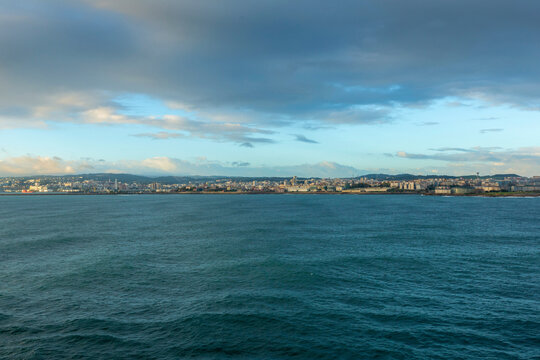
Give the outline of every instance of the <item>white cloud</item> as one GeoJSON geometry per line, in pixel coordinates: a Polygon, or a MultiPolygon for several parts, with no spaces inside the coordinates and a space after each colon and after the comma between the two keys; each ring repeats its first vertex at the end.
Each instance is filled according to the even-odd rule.
{"type": "Polygon", "coordinates": [[[133,135],[133,136],[140,137],[145,137],[157,140],[163,140],[175,138],[180,138],[187,137],[183,134],[179,133],[174,133],[162,131],[155,133],[142,133],[133,135]]]}
{"type": "Polygon", "coordinates": [[[165,157],[154,157],[152,158],[146,159],[141,162],[141,166],[144,167],[157,170],[161,172],[169,173],[173,173],[179,170],[179,163],[171,158],[165,157]]]}
{"type": "Polygon", "coordinates": [[[65,161],[57,157],[44,157],[38,156],[34,157],[30,156],[22,156],[0,160],[0,175],[9,176],[18,176],[34,174],[71,174],[79,170],[87,168],[83,162],[79,162],[65,161]]]}
{"type": "Polygon", "coordinates": [[[0,176],[49,175],[59,175],[81,173],[128,173],[146,175],[213,175],[236,176],[286,176],[319,177],[348,177],[361,173],[358,169],[333,162],[323,162],[311,164],[305,164],[290,166],[254,166],[247,162],[237,161],[225,163],[209,160],[203,157],[190,161],[167,157],[154,157],[141,160],[132,160],[108,161],[88,159],[72,160],[66,160],[56,157],[27,156],[0,159],[0,176]]]}
{"type": "MultiPolygon", "coordinates": [[[[525,148],[513,151],[497,151],[499,160],[493,160],[483,161],[481,156],[474,161],[474,154],[469,158],[446,160],[437,166],[426,166],[395,169],[375,168],[361,170],[355,167],[328,161],[287,166],[278,166],[256,165],[241,161],[226,162],[214,161],[201,157],[190,161],[181,159],[161,156],[138,160],[127,160],[109,161],[89,159],[67,160],[56,157],[40,156],[30,156],[8,157],[0,161],[0,176],[51,175],[86,173],[128,173],[144,175],[200,175],[247,176],[280,176],[287,177],[291,176],[312,177],[350,177],[370,173],[383,173],[394,174],[401,173],[422,174],[435,173],[453,175],[467,175],[474,174],[478,171],[482,174],[513,173],[525,176],[540,175],[540,148],[525,148]]],[[[405,152],[399,152],[397,156],[412,159],[424,159],[418,154],[409,154],[405,152]]]]}
{"type": "Polygon", "coordinates": [[[144,137],[148,137],[156,139],[164,139],[188,137],[194,137],[219,141],[223,141],[234,142],[239,144],[270,143],[275,141],[267,136],[276,132],[265,129],[248,126],[240,123],[197,120],[189,117],[169,114],[164,114],[159,117],[129,116],[119,113],[117,108],[110,107],[99,107],[84,111],[82,114],[82,120],[87,123],[106,125],[122,125],[129,124],[142,125],[162,129],[179,131],[184,133],[178,133],[164,132],[135,134],[135,136],[144,137]]]}
{"type": "Polygon", "coordinates": [[[111,107],[100,107],[84,111],[82,114],[83,121],[88,123],[103,124],[118,124],[137,123],[138,120],[130,118],[124,115],[116,113],[115,109],[111,107]]]}

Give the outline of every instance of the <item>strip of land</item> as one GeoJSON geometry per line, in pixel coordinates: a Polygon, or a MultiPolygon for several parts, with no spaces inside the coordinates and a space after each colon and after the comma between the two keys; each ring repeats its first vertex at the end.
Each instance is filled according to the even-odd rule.
{"type": "Polygon", "coordinates": [[[340,194],[365,195],[382,194],[386,195],[405,194],[444,196],[534,197],[540,196],[540,176],[524,177],[514,174],[506,174],[487,176],[427,176],[404,174],[398,175],[372,174],[359,177],[326,179],[320,178],[280,177],[260,177],[256,178],[211,176],[187,176],[179,177],[171,176],[154,178],[127,174],[84,174],[80,175],[56,176],[10,177],[0,178],[0,195],[23,195],[96,194],[102,195],[141,194],[340,194]]]}

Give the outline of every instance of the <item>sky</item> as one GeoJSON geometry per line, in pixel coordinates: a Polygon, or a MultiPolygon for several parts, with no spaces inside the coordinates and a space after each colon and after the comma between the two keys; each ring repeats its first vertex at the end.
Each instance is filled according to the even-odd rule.
{"type": "Polygon", "coordinates": [[[329,1],[205,0],[0,0],[0,176],[51,175],[106,172],[151,175],[193,175],[351,177],[368,173],[450,175],[517,173],[526,177],[540,174],[540,3],[535,0],[379,0],[329,1]]]}

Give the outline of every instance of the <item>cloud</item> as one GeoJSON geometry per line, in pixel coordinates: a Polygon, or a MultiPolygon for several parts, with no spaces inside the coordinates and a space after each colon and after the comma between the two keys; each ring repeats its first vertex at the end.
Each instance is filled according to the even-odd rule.
{"type": "Polygon", "coordinates": [[[259,128],[251,127],[236,123],[214,122],[195,120],[185,116],[171,115],[165,115],[159,117],[128,116],[118,112],[118,110],[111,107],[102,107],[86,111],[83,115],[83,122],[104,125],[115,125],[134,124],[179,131],[183,133],[162,131],[155,133],[143,133],[134,135],[140,137],[149,137],[153,139],[164,139],[188,137],[188,136],[214,140],[219,141],[232,141],[240,144],[247,143],[273,143],[274,140],[256,135],[269,135],[274,134],[274,131],[259,128]]]}
{"type": "Polygon", "coordinates": [[[152,133],[142,133],[133,135],[133,136],[140,137],[147,137],[156,140],[164,140],[174,138],[182,138],[186,137],[184,134],[167,132],[161,131],[162,132],[152,133]]]}
{"type": "Polygon", "coordinates": [[[29,156],[22,156],[0,160],[0,173],[4,176],[19,176],[33,174],[72,174],[78,169],[87,169],[89,168],[87,163],[83,161],[79,163],[65,161],[57,157],[43,157],[39,156],[35,157],[29,156]]]}
{"type": "Polygon", "coordinates": [[[429,150],[441,152],[453,151],[460,152],[470,152],[474,151],[474,150],[462,148],[444,147],[442,148],[435,148],[429,149],[429,150]]]}
{"type": "Polygon", "coordinates": [[[435,148],[429,149],[429,150],[441,152],[448,152],[452,151],[459,152],[466,152],[471,153],[469,152],[489,151],[500,150],[503,148],[499,147],[476,147],[467,149],[465,148],[445,147],[441,147],[443,148],[435,148]]]}
{"type": "Polygon", "coordinates": [[[457,168],[474,170],[474,168],[480,168],[489,173],[498,172],[515,172],[524,175],[532,176],[540,173],[540,147],[528,147],[516,149],[503,149],[496,147],[477,147],[469,149],[451,148],[431,149],[437,151],[434,153],[423,154],[419,153],[409,153],[402,151],[396,153],[397,157],[416,160],[435,160],[449,163],[448,167],[443,168],[450,174],[455,173],[457,168]]]}
{"type": "Polygon", "coordinates": [[[487,129],[481,129],[480,132],[482,134],[493,132],[500,132],[504,130],[505,129],[497,128],[489,128],[487,129]]]}
{"type": "Polygon", "coordinates": [[[376,124],[387,123],[392,121],[391,111],[389,107],[371,106],[353,106],[345,108],[326,111],[322,111],[319,113],[314,115],[316,118],[321,119],[329,123],[338,124],[376,124]]]}
{"type": "Polygon", "coordinates": [[[483,174],[514,173],[526,176],[540,175],[540,147],[530,147],[517,149],[495,150],[488,148],[471,148],[468,152],[459,151],[455,152],[449,151],[437,152],[433,154],[418,154],[403,152],[398,152],[395,156],[406,159],[415,160],[431,159],[440,161],[439,165],[415,167],[400,167],[400,169],[374,168],[363,170],[353,166],[327,161],[286,166],[264,165],[254,165],[244,161],[222,162],[199,158],[192,161],[162,156],[148,158],[141,160],[125,160],[110,161],[87,158],[76,160],[68,160],[52,156],[30,156],[10,157],[0,160],[0,176],[58,175],[88,173],[128,173],[144,175],[209,175],[236,176],[291,176],[332,178],[357,176],[368,173],[400,173],[425,174],[434,173],[454,175],[474,174],[478,171],[483,174]]]}
{"type": "MultiPolygon", "coordinates": [[[[118,123],[133,124],[132,119],[107,110],[114,98],[123,93],[141,93],[204,114],[228,117],[241,111],[250,111],[249,127],[257,128],[294,123],[343,124],[377,124],[391,121],[394,107],[422,104],[441,98],[477,99],[487,103],[512,105],[521,109],[539,110],[540,69],[537,65],[540,51],[536,45],[540,32],[535,15],[540,12],[540,3],[533,1],[514,3],[502,0],[472,2],[464,0],[430,2],[421,0],[376,2],[368,0],[344,0],[339,6],[323,1],[262,1],[232,0],[227,3],[227,11],[214,2],[164,0],[159,2],[144,0],[58,0],[47,2],[28,0],[23,7],[16,2],[3,2],[0,8],[0,120],[4,127],[37,126],[45,121],[80,121],[80,114],[85,114],[98,123],[114,120],[118,123]],[[365,106],[384,110],[365,110],[365,106]]],[[[207,138],[222,141],[224,137],[208,134],[207,138]]]]}
{"type": "Polygon", "coordinates": [[[242,167],[249,166],[250,166],[250,163],[248,162],[231,162],[232,166],[242,167]]]}
{"type": "Polygon", "coordinates": [[[146,167],[147,168],[156,170],[159,172],[170,173],[179,170],[179,163],[176,161],[167,157],[154,157],[152,158],[146,159],[141,162],[142,167],[146,167]]]}
{"type": "Polygon", "coordinates": [[[88,159],[72,160],[66,160],[56,157],[25,156],[9,158],[0,161],[0,176],[61,175],[83,173],[128,173],[146,175],[200,175],[247,176],[286,176],[319,177],[349,177],[362,172],[353,167],[331,162],[322,162],[311,164],[305,164],[289,166],[254,166],[247,162],[237,161],[229,163],[223,163],[216,161],[211,161],[205,158],[200,158],[195,161],[191,161],[167,157],[153,157],[142,160],[130,160],[108,161],[88,159]]]}
{"type": "Polygon", "coordinates": [[[475,119],[473,120],[488,121],[497,120],[500,118],[496,117],[493,117],[493,116],[491,117],[484,117],[475,119]]]}
{"type": "Polygon", "coordinates": [[[318,144],[318,142],[314,140],[308,138],[303,135],[299,134],[295,134],[296,141],[303,142],[307,143],[318,144]]]}

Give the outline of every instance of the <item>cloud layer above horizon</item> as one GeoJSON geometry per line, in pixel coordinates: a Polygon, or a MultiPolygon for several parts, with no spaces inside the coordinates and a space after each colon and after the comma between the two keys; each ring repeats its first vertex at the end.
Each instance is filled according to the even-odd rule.
{"type": "MultiPolygon", "coordinates": [[[[35,171],[29,164],[24,171],[10,165],[16,159],[66,159],[57,170],[70,171],[86,157],[104,157],[109,164],[162,158],[188,162],[201,155],[215,160],[225,167],[213,169],[238,174],[249,173],[250,168],[278,169],[307,164],[334,163],[352,169],[387,169],[394,172],[418,169],[464,173],[476,169],[491,172],[519,172],[525,175],[540,174],[538,151],[540,132],[540,26],[536,15],[540,12],[540,3],[533,1],[398,1],[344,1],[337,3],[318,1],[241,1],[55,0],[48,1],[26,0],[0,3],[0,160],[0,176],[35,171]],[[480,149],[470,152],[432,152],[437,147],[480,149]],[[250,162],[250,166],[238,170],[232,163],[250,162]],[[488,155],[487,148],[501,148],[488,155]],[[91,136],[94,146],[85,143],[91,136]]],[[[137,172],[151,173],[147,167],[139,166],[137,172]]],[[[192,172],[205,170],[199,167],[187,167],[192,172]]]]}

